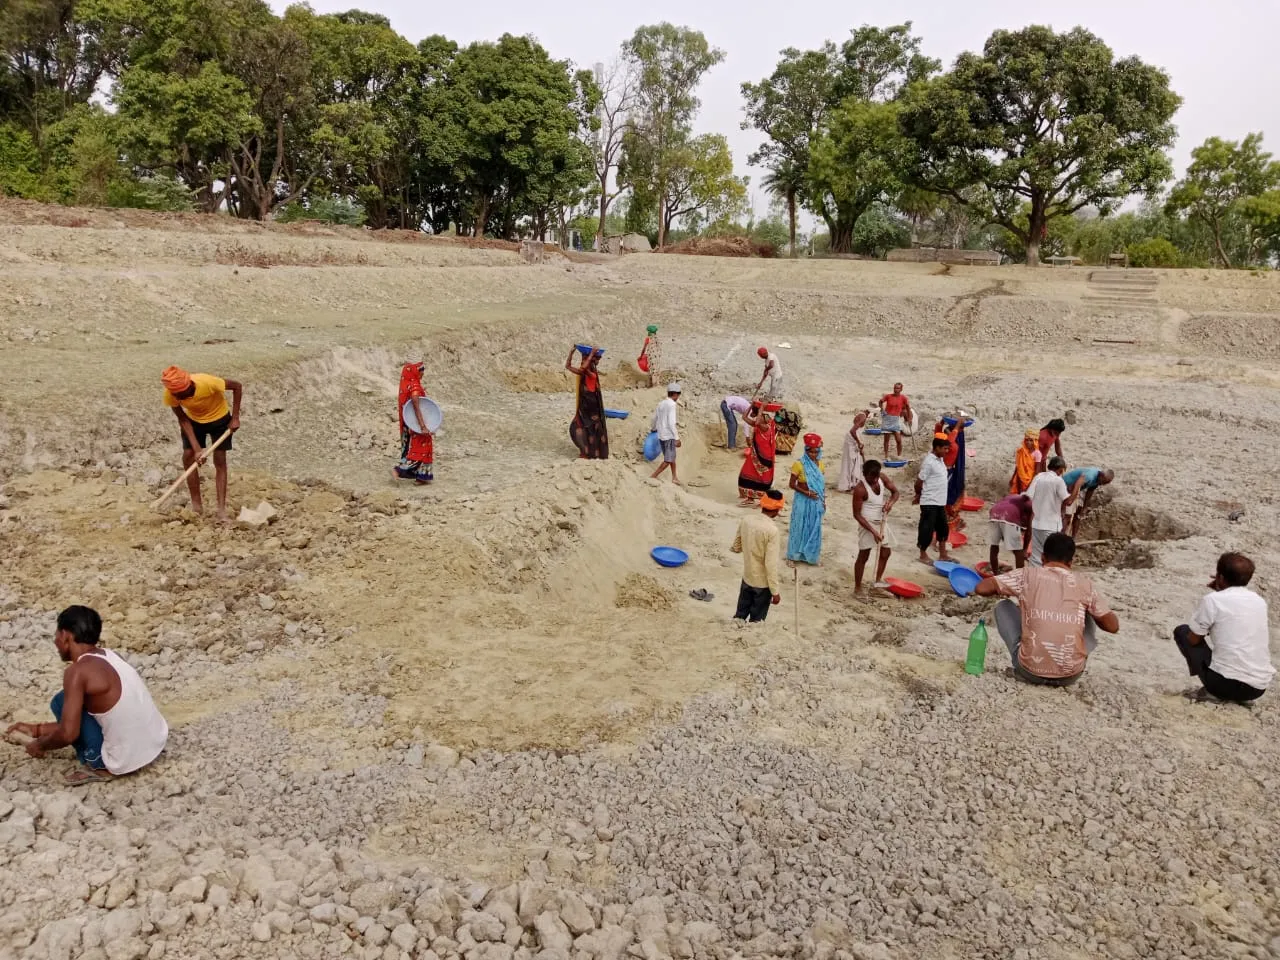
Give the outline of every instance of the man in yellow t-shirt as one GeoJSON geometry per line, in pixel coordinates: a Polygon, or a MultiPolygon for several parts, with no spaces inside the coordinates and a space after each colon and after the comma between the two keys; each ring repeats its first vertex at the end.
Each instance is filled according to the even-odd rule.
{"type": "MultiPolygon", "coordinates": [[[[175,365],[162,371],[161,379],[165,389],[163,398],[165,405],[173,409],[179,421],[183,446],[183,468],[205,462],[207,446],[228,431],[234,433],[240,427],[239,414],[243,389],[239,382],[206,374],[190,374],[175,365]],[[226,391],[232,393],[232,405],[228,408],[226,391]]],[[[227,475],[226,452],[232,448],[232,438],[228,437],[213,452],[218,521],[229,522],[226,506],[227,494],[227,475]]],[[[199,471],[193,471],[187,478],[192,507],[198,514],[203,512],[199,471]]]]}

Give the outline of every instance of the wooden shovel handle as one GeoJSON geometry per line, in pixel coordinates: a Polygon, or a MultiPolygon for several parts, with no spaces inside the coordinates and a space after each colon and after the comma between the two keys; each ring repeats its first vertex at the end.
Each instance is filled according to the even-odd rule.
{"type": "Polygon", "coordinates": [[[191,474],[199,468],[201,457],[211,453],[232,435],[232,431],[228,428],[211,446],[200,452],[195,461],[153,504],[153,509],[158,508],[170,495],[176,491],[191,474]]]}

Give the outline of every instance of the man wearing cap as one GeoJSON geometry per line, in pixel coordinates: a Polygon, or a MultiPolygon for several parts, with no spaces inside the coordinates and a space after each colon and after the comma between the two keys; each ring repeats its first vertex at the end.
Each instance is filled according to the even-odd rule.
{"type": "MultiPolygon", "coordinates": [[[[176,366],[170,366],[162,372],[161,379],[164,388],[163,403],[173,409],[179,422],[183,447],[183,467],[188,468],[197,463],[203,464],[207,456],[206,448],[229,430],[232,434],[240,428],[239,414],[243,390],[241,382],[200,373],[191,374],[176,366]],[[232,393],[232,405],[228,408],[226,391],[232,393]]],[[[232,439],[229,435],[213,452],[218,521],[227,522],[227,473],[226,452],[232,448],[232,439]]],[[[203,512],[199,471],[192,471],[187,479],[192,509],[197,513],[203,512]]]]}
{"type": "Polygon", "coordinates": [[[768,390],[763,393],[768,398],[774,400],[781,400],[783,393],[783,377],[781,365],[776,355],[766,347],[762,346],[757,349],[758,356],[765,361],[765,367],[760,381],[756,389],[756,394],[760,393],[767,378],[769,384],[768,390]]]}
{"type": "Polygon", "coordinates": [[[651,477],[657,479],[666,469],[670,468],[673,484],[679,484],[676,467],[677,449],[681,444],[678,433],[677,418],[677,401],[681,394],[681,384],[672,382],[667,389],[667,397],[658,404],[652,419],[652,429],[657,432],[661,447],[663,461],[651,477]]]}
{"type": "Polygon", "coordinates": [[[747,517],[740,521],[738,533],[730,550],[743,555],[743,576],[734,619],[760,623],[766,619],[770,606],[781,603],[779,569],[779,548],[780,534],[774,521],[784,506],[783,495],[771,488],[761,496],[761,512],[747,517]]]}

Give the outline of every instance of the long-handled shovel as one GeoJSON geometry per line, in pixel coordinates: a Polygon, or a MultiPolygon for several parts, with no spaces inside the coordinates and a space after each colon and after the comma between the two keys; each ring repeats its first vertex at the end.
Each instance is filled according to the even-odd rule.
{"type": "Polygon", "coordinates": [[[199,469],[202,459],[214,451],[232,435],[232,431],[228,429],[207,449],[199,452],[191,466],[153,503],[152,508],[156,509],[162,505],[164,501],[182,485],[192,473],[199,469]]]}

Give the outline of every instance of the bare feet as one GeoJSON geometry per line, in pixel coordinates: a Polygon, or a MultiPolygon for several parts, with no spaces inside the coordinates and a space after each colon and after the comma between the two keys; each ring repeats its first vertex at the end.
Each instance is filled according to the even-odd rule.
{"type": "Polygon", "coordinates": [[[224,507],[217,510],[216,517],[217,523],[225,526],[230,525],[231,521],[224,507]]]}

